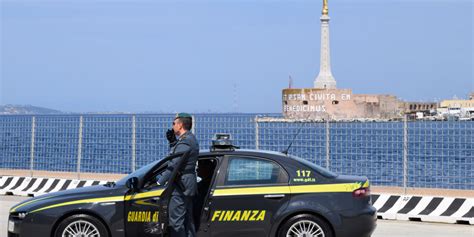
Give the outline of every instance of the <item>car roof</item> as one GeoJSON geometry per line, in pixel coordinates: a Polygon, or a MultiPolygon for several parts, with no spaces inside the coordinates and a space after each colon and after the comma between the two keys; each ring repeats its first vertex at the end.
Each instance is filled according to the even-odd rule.
{"type": "Polygon", "coordinates": [[[241,155],[256,156],[273,159],[285,159],[292,158],[292,156],[290,155],[286,155],[280,152],[264,150],[246,149],[238,149],[232,150],[228,149],[224,149],[214,150],[206,149],[204,150],[200,150],[199,156],[208,156],[219,155],[241,155]]]}

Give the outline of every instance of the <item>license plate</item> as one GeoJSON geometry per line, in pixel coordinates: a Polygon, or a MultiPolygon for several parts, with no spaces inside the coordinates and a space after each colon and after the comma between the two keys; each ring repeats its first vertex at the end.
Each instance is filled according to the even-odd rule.
{"type": "Polygon", "coordinates": [[[15,227],[15,223],[13,221],[9,221],[8,224],[8,230],[9,232],[13,232],[15,227]]]}

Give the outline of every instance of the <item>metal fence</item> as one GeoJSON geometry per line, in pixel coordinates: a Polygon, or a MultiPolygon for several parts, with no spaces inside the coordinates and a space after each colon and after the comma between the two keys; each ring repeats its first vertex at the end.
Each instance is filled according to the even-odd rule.
{"type": "MultiPolygon", "coordinates": [[[[194,130],[202,149],[209,148],[212,136],[216,133],[231,133],[235,144],[243,148],[282,151],[294,140],[289,153],[301,157],[340,174],[359,175],[366,175],[374,185],[408,188],[432,188],[474,190],[474,121],[430,122],[331,122],[293,121],[264,118],[255,114],[197,114],[194,118],[194,130]]],[[[36,171],[40,170],[51,171],[72,172],[77,174],[106,173],[128,173],[154,160],[163,158],[168,152],[168,145],[164,135],[173,120],[173,114],[103,115],[91,115],[70,115],[0,116],[0,169],[36,171]]]]}

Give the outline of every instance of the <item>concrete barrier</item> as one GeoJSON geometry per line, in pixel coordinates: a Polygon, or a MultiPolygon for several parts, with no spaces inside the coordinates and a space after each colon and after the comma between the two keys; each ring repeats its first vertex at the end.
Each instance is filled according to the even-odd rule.
{"type": "Polygon", "coordinates": [[[388,194],[373,194],[372,197],[374,207],[378,210],[377,213],[378,218],[385,219],[419,221],[429,222],[452,223],[469,224],[474,225],[474,198],[461,198],[445,197],[423,196],[404,196],[388,194]]]}
{"type": "Polygon", "coordinates": [[[32,196],[32,197],[37,196],[48,193],[71,189],[90,186],[95,185],[101,185],[106,183],[109,181],[87,180],[66,179],[44,178],[18,177],[14,176],[2,176],[0,179],[0,195],[32,196]]]}

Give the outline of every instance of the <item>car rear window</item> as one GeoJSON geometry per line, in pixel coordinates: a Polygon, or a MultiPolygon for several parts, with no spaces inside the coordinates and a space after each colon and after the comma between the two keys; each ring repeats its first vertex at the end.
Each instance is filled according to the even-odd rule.
{"type": "Polygon", "coordinates": [[[301,163],[302,163],[310,168],[311,168],[320,174],[326,177],[330,178],[334,178],[338,176],[337,174],[327,169],[313,163],[301,158],[293,156],[291,156],[291,158],[296,160],[301,163]]]}

